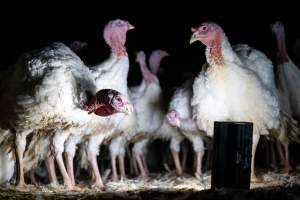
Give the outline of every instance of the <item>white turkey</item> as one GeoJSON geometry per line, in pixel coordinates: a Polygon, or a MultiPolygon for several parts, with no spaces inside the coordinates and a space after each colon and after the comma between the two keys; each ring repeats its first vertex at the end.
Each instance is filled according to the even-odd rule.
{"type": "MultiPolygon", "coordinates": [[[[135,109],[136,119],[136,136],[131,140],[134,144],[132,151],[134,162],[136,162],[140,171],[140,176],[146,178],[147,176],[147,165],[145,157],[146,149],[150,139],[157,130],[162,125],[164,117],[163,110],[162,93],[158,79],[147,67],[145,53],[142,51],[137,53],[136,61],[139,63],[141,72],[143,76],[142,82],[139,86],[135,87],[131,90],[130,96],[135,109]]],[[[164,52],[165,55],[160,58],[167,56],[167,52],[164,52]]]]}
{"type": "Polygon", "coordinates": [[[289,99],[284,101],[289,101],[290,105],[291,112],[293,113],[293,116],[299,123],[300,119],[300,96],[299,92],[300,82],[300,72],[299,68],[295,65],[288,55],[285,42],[285,35],[284,26],[281,22],[277,22],[272,25],[272,30],[275,34],[277,41],[277,63],[278,63],[276,75],[278,80],[278,87],[284,95],[286,97],[289,99]]]}
{"type": "Polygon", "coordinates": [[[122,180],[126,178],[125,167],[125,152],[126,146],[133,136],[135,135],[136,131],[136,117],[134,112],[125,117],[120,123],[116,129],[115,129],[112,140],[110,141],[109,148],[111,159],[112,170],[113,174],[112,178],[115,182],[119,179],[118,176],[116,162],[117,164],[117,157],[118,159],[119,169],[120,175],[120,179],[122,180]]]}
{"type": "Polygon", "coordinates": [[[300,122],[300,96],[298,90],[300,86],[300,70],[293,62],[289,57],[287,51],[285,41],[285,35],[283,23],[277,22],[273,24],[272,23],[271,28],[276,37],[277,41],[277,62],[278,66],[275,74],[277,82],[278,93],[281,106],[282,110],[286,117],[282,117],[283,122],[280,129],[279,137],[280,141],[282,141],[284,149],[284,155],[280,152],[281,146],[278,147],[280,157],[284,158],[284,172],[288,172],[291,168],[289,162],[289,142],[298,141],[299,143],[299,128],[298,124],[296,124],[300,122]],[[291,119],[295,118],[296,120],[291,119]]]}
{"type": "MultiPolygon", "coordinates": [[[[79,127],[83,126],[91,120],[104,119],[94,114],[90,114],[84,109],[87,99],[86,91],[94,95],[98,91],[95,86],[95,82],[91,72],[71,50],[66,46],[60,43],[55,43],[46,47],[23,55],[16,64],[13,73],[7,80],[7,89],[3,91],[0,100],[0,104],[3,114],[0,120],[1,129],[5,130],[6,134],[8,129],[15,134],[16,138],[15,142],[18,162],[18,169],[19,173],[18,186],[22,188],[25,184],[24,177],[24,166],[29,170],[32,166],[26,167],[26,163],[34,165],[34,162],[27,162],[26,157],[23,161],[23,156],[26,145],[26,138],[31,132],[33,134],[31,143],[38,142],[43,145],[37,152],[38,145],[29,145],[33,148],[27,150],[37,155],[31,155],[36,163],[40,159],[45,159],[51,148],[50,158],[54,156],[58,164],[66,188],[71,189],[72,185],[69,177],[66,171],[62,156],[65,141],[69,135],[72,127],[79,127]]],[[[124,101],[124,107],[128,109],[128,100],[122,96],[121,100],[124,101]]],[[[1,132],[1,137],[6,135],[1,132]]],[[[8,181],[6,173],[6,180],[2,181],[8,181]]],[[[100,103],[95,106],[101,106],[100,103]]],[[[1,170],[1,177],[3,172],[1,170]]],[[[14,160],[9,161],[14,162],[14,160]]]]}
{"type": "Polygon", "coordinates": [[[205,54],[208,67],[199,74],[196,78],[193,85],[193,95],[192,100],[193,116],[199,129],[205,131],[208,136],[213,136],[213,127],[214,121],[246,121],[254,123],[253,132],[252,158],[251,167],[251,181],[257,181],[254,170],[254,161],[256,148],[259,140],[260,135],[268,135],[270,129],[274,129],[279,127],[279,104],[277,98],[273,95],[271,91],[264,87],[264,82],[257,73],[246,66],[232,49],[230,44],[221,27],[215,23],[207,22],[196,28],[192,28],[192,34],[190,42],[200,41],[206,46],[206,50],[205,54]]]}
{"type": "MultiPolygon", "coordinates": [[[[126,38],[126,32],[134,28],[129,22],[121,20],[113,20],[108,22],[104,29],[103,34],[104,40],[109,46],[111,50],[110,56],[107,60],[100,64],[89,68],[95,81],[95,88],[98,90],[107,88],[114,89],[127,96],[127,78],[129,67],[129,60],[125,46],[126,38]]],[[[101,188],[104,187],[102,179],[99,170],[97,160],[97,156],[99,153],[99,148],[103,141],[108,139],[114,136],[117,127],[119,126],[120,122],[127,119],[124,114],[117,114],[107,118],[101,122],[91,121],[91,123],[96,123],[98,126],[92,126],[88,124],[82,129],[76,129],[68,141],[67,141],[65,149],[68,173],[72,180],[72,184],[75,184],[73,165],[73,161],[77,144],[84,142],[89,163],[93,172],[92,183],[92,187],[97,187],[101,188]]]]}
{"type": "MultiPolygon", "coordinates": [[[[169,142],[170,148],[174,162],[176,169],[176,174],[181,176],[183,172],[181,164],[179,157],[180,147],[181,142],[185,139],[183,136],[177,128],[172,126],[168,121],[168,120],[164,117],[160,127],[152,134],[154,139],[168,140],[169,142]]],[[[150,54],[149,59],[149,64],[152,74],[156,75],[156,77],[160,69],[160,65],[163,58],[170,55],[166,52],[161,50],[155,50],[150,54]]],[[[160,112],[162,112],[165,117],[166,114],[167,109],[163,108],[160,112]]]]}
{"type": "MultiPolygon", "coordinates": [[[[75,40],[68,45],[70,49],[74,52],[81,58],[82,54],[84,53],[88,46],[86,42],[78,40],[75,40]]],[[[42,168],[42,165],[38,165],[40,163],[36,163],[33,165],[37,165],[38,166],[32,166],[32,168],[30,170],[30,175],[31,183],[35,185],[39,185],[38,184],[35,178],[35,173],[38,172],[39,172],[40,175],[45,176],[43,172],[44,172],[44,168],[42,168]]],[[[53,184],[57,184],[57,180],[56,175],[54,170],[50,171],[49,172],[49,178],[51,183],[53,184]]],[[[53,157],[48,157],[50,158],[47,158],[45,163],[47,168],[50,169],[54,169],[54,159],[51,158],[53,157]]],[[[31,162],[35,162],[35,158],[34,160],[35,155],[30,151],[26,151],[24,157],[28,158],[27,161],[31,162]]],[[[42,140],[38,142],[38,141],[33,142],[30,144],[37,146],[44,146],[49,144],[40,144],[39,142],[47,141],[42,139],[44,138],[39,138],[42,140]]],[[[32,164],[27,164],[27,166],[31,166],[32,164]]]]}
{"type": "Polygon", "coordinates": [[[204,153],[204,145],[203,138],[206,134],[198,130],[196,123],[192,117],[192,112],[191,101],[193,94],[192,85],[193,87],[193,81],[188,80],[181,87],[176,90],[171,100],[168,113],[166,117],[171,125],[178,127],[185,137],[192,143],[195,154],[196,167],[195,174],[196,177],[200,177],[202,174],[202,161],[204,153]]]}

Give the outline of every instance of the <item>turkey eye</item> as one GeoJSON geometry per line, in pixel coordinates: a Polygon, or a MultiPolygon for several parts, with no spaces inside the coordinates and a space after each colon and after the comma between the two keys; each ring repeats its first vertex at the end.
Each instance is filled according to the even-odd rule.
{"type": "Polygon", "coordinates": [[[118,97],[115,99],[119,102],[121,102],[121,98],[119,97],[118,97]]]}
{"type": "Polygon", "coordinates": [[[115,24],[118,26],[122,26],[123,25],[122,21],[119,21],[115,24]]]}
{"type": "Polygon", "coordinates": [[[207,30],[207,26],[202,26],[201,30],[202,28],[202,32],[203,31],[207,30]]]}
{"type": "Polygon", "coordinates": [[[174,117],[177,118],[178,118],[177,113],[174,113],[174,117]]]}

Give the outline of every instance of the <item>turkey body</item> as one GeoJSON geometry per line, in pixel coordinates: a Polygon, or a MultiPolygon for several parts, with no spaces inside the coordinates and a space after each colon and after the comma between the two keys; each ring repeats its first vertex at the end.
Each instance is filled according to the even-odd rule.
{"type": "MultiPolygon", "coordinates": [[[[1,122],[2,129],[15,131],[16,137],[16,145],[18,158],[21,162],[26,144],[26,136],[31,133],[35,134],[33,137],[36,142],[41,137],[45,137],[50,134],[53,135],[53,143],[55,155],[58,155],[58,160],[62,160],[60,158],[63,147],[63,143],[69,135],[69,128],[82,126],[88,122],[93,115],[89,115],[83,108],[86,98],[86,91],[95,92],[95,83],[92,77],[91,72],[73,52],[66,46],[60,43],[55,43],[44,48],[23,55],[16,64],[15,68],[7,82],[7,89],[2,93],[0,106],[3,111],[1,122]]],[[[50,150],[46,147],[41,149],[41,154],[47,154],[44,152],[50,150]]],[[[67,177],[64,173],[64,182],[68,182],[67,177]]],[[[20,186],[24,185],[24,180],[19,181],[20,186]]],[[[28,166],[24,169],[29,169],[32,167],[28,166]]],[[[33,164],[39,160],[33,162],[27,162],[33,164]]],[[[61,167],[63,168],[60,161],[59,162],[61,167]]],[[[38,154],[35,158],[39,158],[38,154]]]]}
{"type": "Polygon", "coordinates": [[[205,23],[197,29],[194,29],[194,33],[191,40],[195,41],[198,37],[206,46],[206,59],[209,66],[206,70],[202,71],[195,80],[193,86],[193,96],[192,100],[193,116],[199,129],[205,131],[209,136],[213,136],[213,125],[214,121],[242,121],[253,122],[254,126],[253,136],[252,169],[252,180],[257,180],[254,173],[254,156],[257,144],[259,139],[259,135],[268,135],[270,129],[279,128],[279,115],[280,109],[277,97],[269,90],[264,87],[264,83],[256,72],[247,68],[238,56],[232,49],[222,29],[217,25],[213,23],[205,23]],[[208,35],[211,34],[211,37],[207,38],[202,37],[202,35],[208,35]],[[207,27],[209,27],[207,32],[207,27]]]}

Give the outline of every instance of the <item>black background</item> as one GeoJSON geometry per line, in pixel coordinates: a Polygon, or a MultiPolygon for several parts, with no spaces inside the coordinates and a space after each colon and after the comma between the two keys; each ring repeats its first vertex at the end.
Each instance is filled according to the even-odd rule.
{"type": "Polygon", "coordinates": [[[171,2],[166,3],[151,1],[141,1],[133,3],[113,1],[109,3],[100,1],[93,3],[86,1],[81,3],[70,2],[66,3],[40,2],[22,3],[16,2],[1,6],[0,31],[1,56],[0,63],[1,69],[10,68],[21,53],[45,45],[50,42],[62,42],[67,44],[75,40],[82,40],[88,42],[89,47],[83,58],[86,64],[91,65],[99,63],[108,56],[109,50],[102,37],[102,30],[108,20],[119,18],[127,20],[135,26],[134,30],[128,32],[126,45],[131,63],[129,75],[129,85],[138,84],[141,78],[139,70],[135,61],[135,52],[142,49],[148,54],[153,50],[159,48],[167,50],[172,55],[161,64],[164,72],[159,75],[163,89],[178,85],[191,73],[197,73],[205,61],[204,54],[204,46],[200,43],[189,45],[189,40],[191,33],[190,28],[208,20],[220,23],[232,44],[245,43],[265,52],[275,62],[275,39],[269,28],[269,24],[277,20],[281,21],[286,25],[287,46],[290,50],[296,39],[300,37],[298,12],[292,10],[293,6],[288,1],[280,2],[267,2],[263,6],[263,2],[247,1],[229,4],[227,1],[223,4],[213,1],[186,1],[182,4],[171,2]]]}

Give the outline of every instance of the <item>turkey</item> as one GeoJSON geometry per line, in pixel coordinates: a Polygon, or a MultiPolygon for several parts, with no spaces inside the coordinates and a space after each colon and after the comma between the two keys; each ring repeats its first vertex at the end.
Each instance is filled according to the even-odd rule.
{"type": "MultiPolygon", "coordinates": [[[[147,146],[154,133],[159,129],[163,122],[164,117],[163,110],[162,94],[158,78],[147,68],[146,59],[144,52],[141,51],[137,53],[136,61],[139,63],[143,78],[142,82],[139,86],[135,87],[130,90],[130,96],[135,109],[136,119],[136,134],[132,141],[134,144],[132,151],[134,162],[138,164],[138,167],[140,171],[140,176],[144,178],[148,177],[147,172],[148,171],[145,156],[147,146]]],[[[161,58],[167,56],[167,53],[161,51],[161,58]]]]}
{"type": "Polygon", "coordinates": [[[172,126],[167,120],[168,119],[164,118],[161,125],[157,130],[157,131],[153,133],[153,138],[156,139],[166,140],[169,141],[169,145],[172,155],[173,160],[175,165],[177,175],[180,176],[183,174],[183,168],[179,158],[180,146],[181,142],[184,140],[184,136],[181,133],[177,128],[172,126]]]}
{"type": "MultiPolygon", "coordinates": [[[[86,42],[78,40],[75,40],[68,45],[71,50],[76,53],[77,57],[78,55],[80,59],[87,49],[88,45],[86,42]]],[[[30,175],[31,183],[35,185],[38,185],[37,180],[36,182],[35,176],[36,172],[39,172],[39,175],[41,175],[45,177],[44,169],[43,170],[42,165],[37,165],[39,166],[33,166],[30,170],[30,175]]],[[[54,160],[50,158],[50,160],[47,159],[46,166],[47,167],[52,169],[53,168],[54,160]]],[[[56,185],[57,181],[56,174],[51,174],[53,175],[49,176],[50,181],[53,185],[54,182],[56,185]],[[55,180],[50,180],[53,178],[55,180]]],[[[27,156],[32,157],[30,161],[30,162],[34,161],[34,155],[32,155],[32,152],[28,151],[30,152],[26,151],[24,156],[27,157],[27,156]]],[[[38,143],[36,142],[31,144],[34,145],[38,146],[39,144],[40,143],[38,143]]],[[[45,146],[41,144],[40,144],[41,146],[45,146]]],[[[53,170],[51,173],[54,172],[53,170]]],[[[27,165],[30,166],[32,165],[27,165]]],[[[41,137],[40,139],[42,139],[41,137]]],[[[40,142],[42,142],[41,140],[40,142]]]]}
{"type": "Polygon", "coordinates": [[[283,93],[285,97],[289,97],[288,100],[284,100],[289,102],[290,106],[291,107],[286,110],[290,109],[293,115],[298,122],[300,121],[300,95],[298,91],[300,84],[300,72],[299,68],[295,65],[288,55],[285,42],[285,35],[284,26],[281,22],[277,22],[272,25],[272,30],[276,36],[277,42],[277,61],[278,65],[276,74],[278,81],[278,86],[279,90],[283,93]]]}
{"type": "Polygon", "coordinates": [[[193,95],[192,87],[194,82],[190,80],[184,83],[181,87],[176,90],[171,100],[168,113],[166,117],[169,123],[173,126],[178,127],[183,134],[193,145],[193,149],[195,153],[196,169],[195,176],[199,178],[202,174],[202,160],[204,153],[204,146],[203,137],[206,134],[200,131],[199,131],[195,122],[192,118],[192,114],[191,99],[193,95]]]}
{"type": "Polygon", "coordinates": [[[206,22],[196,28],[192,28],[193,33],[191,37],[190,43],[197,41],[201,41],[206,47],[206,60],[208,65],[206,69],[201,71],[199,75],[195,79],[193,86],[193,95],[191,103],[193,112],[193,116],[199,129],[205,131],[208,136],[213,136],[213,127],[214,121],[247,121],[254,123],[253,132],[252,157],[251,168],[251,181],[258,181],[254,171],[254,160],[256,148],[259,140],[260,135],[268,135],[270,129],[275,129],[279,127],[279,114],[280,110],[277,98],[270,90],[264,87],[264,83],[256,72],[247,67],[232,49],[230,44],[221,27],[215,23],[211,22],[206,22]]]}
{"type": "MultiPolygon", "coordinates": [[[[52,153],[50,157],[54,155],[63,178],[65,187],[71,189],[71,183],[62,158],[63,145],[70,133],[70,128],[83,126],[92,119],[99,120],[100,117],[95,114],[90,114],[87,112],[97,112],[105,108],[100,102],[95,105],[94,110],[87,111],[84,107],[88,99],[86,93],[96,94],[95,82],[90,71],[70,49],[61,43],[54,43],[51,45],[23,55],[16,64],[12,75],[7,80],[7,89],[3,91],[0,100],[0,104],[3,114],[0,120],[1,129],[5,131],[6,134],[1,133],[1,137],[6,137],[8,132],[15,135],[15,143],[17,155],[19,176],[18,183],[18,187],[24,187],[25,183],[24,178],[24,168],[29,169],[32,167],[24,165],[27,163],[34,165],[34,162],[27,162],[26,156],[23,161],[23,156],[26,145],[26,137],[31,133],[33,134],[31,144],[44,141],[52,147],[42,146],[38,152],[33,149],[26,150],[37,154],[31,156],[37,163],[39,159],[44,159],[51,149],[52,153]]],[[[9,177],[1,171],[1,181],[9,181],[9,177]],[[6,176],[3,180],[2,176],[6,176]]],[[[120,100],[125,100],[125,106],[127,110],[130,102],[122,96],[120,100]]],[[[11,148],[11,146],[6,147],[2,144],[0,148],[11,148]]],[[[3,152],[9,152],[5,149],[0,151],[3,152]]],[[[34,148],[38,146],[28,144],[34,148]]],[[[109,112],[104,111],[108,116],[109,112]]],[[[114,110],[112,106],[110,112],[114,110]]],[[[8,155],[0,155],[6,157],[8,155]]],[[[15,162],[13,159],[9,161],[15,162]]],[[[97,113],[102,115],[101,112],[97,113]]]]}
{"type": "Polygon", "coordinates": [[[110,140],[109,148],[111,159],[112,170],[113,174],[112,178],[115,182],[119,179],[118,176],[116,164],[117,158],[118,158],[119,169],[120,175],[120,179],[123,180],[126,178],[125,167],[125,149],[127,144],[135,134],[136,132],[135,127],[136,129],[136,118],[135,113],[130,113],[132,114],[127,115],[120,123],[114,132],[112,138],[111,142],[110,140]]]}
{"type": "MultiPolygon", "coordinates": [[[[95,81],[95,86],[97,90],[109,88],[110,89],[114,89],[125,95],[128,95],[127,90],[127,78],[129,67],[129,60],[125,46],[126,38],[126,32],[134,28],[129,22],[117,19],[108,22],[104,28],[103,35],[105,41],[111,49],[110,57],[105,61],[98,65],[90,67],[90,70],[95,81]]],[[[91,121],[92,124],[88,123],[84,128],[74,130],[74,131],[69,139],[66,143],[65,147],[66,163],[69,175],[74,186],[75,182],[73,166],[73,161],[75,154],[77,144],[84,142],[85,149],[87,153],[87,159],[93,172],[92,183],[92,187],[103,188],[104,186],[99,170],[97,160],[97,156],[99,153],[99,148],[103,141],[107,140],[115,135],[116,129],[119,126],[120,122],[127,119],[124,114],[117,114],[100,121],[91,121]],[[95,123],[95,126],[91,125],[95,123]]]]}
{"type": "MultiPolygon", "coordinates": [[[[98,116],[105,117],[118,113],[124,113],[129,114],[132,109],[126,96],[122,95],[118,92],[114,90],[108,89],[103,89],[98,92],[94,95],[87,93],[87,101],[84,106],[84,108],[89,114],[93,113],[98,116]]],[[[25,169],[29,170],[30,168],[34,170],[40,159],[36,159],[38,154],[41,158],[41,159],[47,156],[47,149],[49,149],[50,144],[48,140],[43,137],[39,137],[39,134],[38,137],[32,137],[31,141],[27,151],[25,153],[24,157],[25,169]],[[44,152],[44,155],[40,153],[40,152],[44,152]]],[[[49,170],[49,179],[52,184],[57,184],[57,180],[54,168],[54,161],[50,156],[46,161],[46,165],[49,170]]],[[[30,176],[32,183],[37,184],[34,177],[34,171],[30,171],[31,172],[30,176]]],[[[76,128],[70,128],[71,132],[76,131],[76,128]]]]}
{"type": "MultiPolygon", "coordinates": [[[[182,134],[179,132],[177,128],[172,126],[165,117],[163,120],[161,125],[153,134],[153,138],[155,139],[168,140],[171,142],[169,143],[176,170],[176,174],[181,176],[183,172],[179,157],[180,147],[180,145],[184,138],[182,134]]],[[[149,59],[149,64],[152,74],[157,75],[160,69],[160,65],[163,58],[170,55],[168,53],[162,50],[155,50],[150,54],[149,59]]],[[[164,116],[165,114],[166,116],[166,109],[163,109],[159,112],[162,112],[164,116]]]]}
{"type": "Polygon", "coordinates": [[[280,102],[283,113],[285,113],[285,116],[290,116],[281,119],[286,123],[282,123],[279,134],[279,138],[282,142],[284,149],[284,157],[281,151],[281,147],[277,144],[280,157],[284,159],[284,172],[288,173],[291,168],[289,162],[289,141],[299,141],[299,133],[300,133],[298,124],[300,120],[300,96],[298,93],[298,88],[300,85],[299,77],[300,79],[300,71],[296,65],[292,62],[287,53],[285,42],[285,35],[283,23],[277,22],[270,26],[272,30],[276,36],[277,42],[277,60],[278,66],[275,74],[276,76],[278,92],[280,102]],[[286,132],[289,134],[288,137],[284,133],[286,132]],[[294,117],[296,120],[290,118],[294,117]]]}

